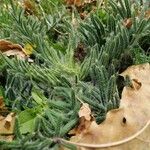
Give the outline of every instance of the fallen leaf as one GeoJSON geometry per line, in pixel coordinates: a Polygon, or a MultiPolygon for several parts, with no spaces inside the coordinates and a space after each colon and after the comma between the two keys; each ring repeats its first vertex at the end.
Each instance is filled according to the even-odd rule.
{"type": "Polygon", "coordinates": [[[4,100],[2,96],[0,98],[0,140],[12,141],[14,136],[10,134],[13,134],[14,127],[15,121],[15,117],[14,113],[11,112],[10,114],[9,112],[5,106],[4,100]]]}
{"type": "Polygon", "coordinates": [[[74,5],[79,6],[83,5],[83,0],[65,0],[65,3],[68,5],[74,5]]]}
{"type": "Polygon", "coordinates": [[[2,52],[6,52],[6,51],[15,49],[21,51],[22,51],[22,47],[18,44],[15,44],[9,41],[5,40],[1,39],[3,40],[0,40],[0,51],[2,52]]]}
{"type": "Polygon", "coordinates": [[[29,15],[37,14],[36,13],[36,7],[33,1],[29,0],[23,0],[23,8],[25,9],[25,13],[29,15]]]}
{"type": "Polygon", "coordinates": [[[33,52],[33,47],[36,47],[31,45],[32,44],[27,43],[22,50],[23,50],[23,52],[27,55],[31,55],[33,52]]]}
{"type": "Polygon", "coordinates": [[[78,113],[80,118],[83,117],[87,120],[90,121],[91,119],[91,109],[89,108],[89,104],[85,103],[83,103],[81,109],[80,107],[79,113],[78,113]]]}
{"type": "Polygon", "coordinates": [[[81,12],[80,14],[80,18],[83,20],[86,18],[88,14],[86,13],[88,12],[81,12]]]}
{"type": "Polygon", "coordinates": [[[9,130],[11,126],[11,123],[13,119],[14,113],[11,113],[7,115],[5,119],[5,123],[4,127],[9,130]]]}
{"type": "Polygon", "coordinates": [[[150,10],[147,10],[145,13],[145,18],[149,19],[150,17],[150,10]]]}
{"type": "Polygon", "coordinates": [[[29,44],[26,44],[24,47],[24,48],[18,44],[15,44],[9,41],[5,40],[1,39],[3,40],[0,40],[0,51],[7,56],[17,56],[17,58],[22,59],[26,59],[29,60],[27,61],[31,63],[34,61],[28,57],[30,56],[28,55],[31,55],[33,51],[33,48],[37,47],[34,45],[33,46],[29,44]]]}
{"type": "Polygon", "coordinates": [[[0,111],[5,105],[3,99],[3,97],[0,97],[0,111]]]}
{"type": "Polygon", "coordinates": [[[96,2],[96,0],[65,0],[65,3],[68,5],[74,5],[78,7],[88,4],[90,4],[96,2]]]}
{"type": "Polygon", "coordinates": [[[6,116],[9,112],[7,108],[6,106],[5,108],[5,105],[4,100],[2,96],[0,96],[0,116],[6,116]]]}
{"type": "Polygon", "coordinates": [[[132,88],[127,86],[123,88],[122,96],[120,106],[118,109],[112,110],[107,113],[106,120],[99,125],[94,121],[91,122],[90,127],[85,131],[87,132],[82,132],[77,135],[72,137],[70,142],[65,141],[66,143],[70,143],[79,146],[78,149],[83,150],[89,150],[98,149],[103,150],[107,149],[112,150],[150,150],[150,75],[150,64],[141,64],[143,65],[131,66],[125,71],[121,74],[123,77],[130,76],[133,86],[132,88]]]}
{"type": "Polygon", "coordinates": [[[1,39],[3,40],[0,40],[0,51],[4,54],[8,56],[15,55],[20,58],[25,58],[26,54],[23,52],[23,48],[18,44],[15,44],[9,41],[5,40],[1,39]]]}
{"type": "MultiPolygon", "coordinates": [[[[111,143],[101,144],[91,144],[81,143],[77,143],[69,141],[67,141],[63,139],[59,139],[57,140],[63,144],[66,143],[64,144],[69,144],[74,146],[78,146],[77,149],[80,150],[99,150],[97,149],[102,150],[149,150],[150,138],[149,134],[150,132],[150,120],[142,129],[135,134],[123,140],[111,143]]],[[[61,150],[68,150],[63,147],[63,149],[61,150]]],[[[95,140],[94,137],[93,140],[95,140]]]]}
{"type": "Polygon", "coordinates": [[[132,25],[132,19],[130,18],[126,18],[125,20],[124,18],[123,24],[126,28],[130,29],[132,25]]]}
{"type": "Polygon", "coordinates": [[[0,140],[3,140],[12,141],[14,136],[13,136],[15,121],[15,117],[14,113],[11,113],[6,116],[7,117],[0,116],[0,140]]]}
{"type": "Polygon", "coordinates": [[[25,58],[26,55],[21,51],[15,50],[9,50],[5,52],[2,53],[5,54],[7,56],[16,56],[21,59],[24,58],[25,58]]]}
{"type": "Polygon", "coordinates": [[[88,104],[87,103],[83,103],[80,109],[78,114],[79,116],[79,125],[75,128],[69,132],[69,134],[74,135],[76,135],[87,131],[91,124],[91,118],[92,120],[91,114],[91,110],[88,104]]]}

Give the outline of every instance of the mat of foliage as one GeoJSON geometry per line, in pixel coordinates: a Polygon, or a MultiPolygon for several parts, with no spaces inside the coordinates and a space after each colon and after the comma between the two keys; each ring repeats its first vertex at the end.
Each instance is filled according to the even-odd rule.
{"type": "Polygon", "coordinates": [[[86,1],[64,0],[24,0],[20,1],[14,0],[0,0],[0,100],[0,149],[5,150],[38,150],[59,149],[63,146],[69,149],[76,149],[72,145],[64,143],[57,139],[69,140],[73,136],[69,132],[73,129],[80,123],[80,111],[84,103],[88,105],[91,117],[99,124],[105,120],[106,114],[109,110],[119,108],[122,90],[124,86],[131,86],[131,80],[129,76],[123,77],[119,75],[130,66],[150,62],[149,49],[150,51],[150,4],[148,0],[137,1],[121,0],[120,1],[114,0],[101,1],[91,0],[86,1]]]}

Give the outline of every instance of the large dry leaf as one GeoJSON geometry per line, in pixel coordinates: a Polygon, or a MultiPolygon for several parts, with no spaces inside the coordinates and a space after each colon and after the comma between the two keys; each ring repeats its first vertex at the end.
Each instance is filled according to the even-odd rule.
{"type": "Polygon", "coordinates": [[[119,109],[112,110],[108,112],[105,121],[98,126],[94,120],[86,131],[75,136],[71,138],[71,142],[76,145],[80,145],[77,149],[86,150],[100,149],[119,150],[150,150],[150,75],[150,64],[141,64],[143,65],[131,66],[124,72],[121,75],[125,77],[127,74],[131,79],[132,83],[132,87],[124,87],[122,95],[121,103],[119,109]]]}

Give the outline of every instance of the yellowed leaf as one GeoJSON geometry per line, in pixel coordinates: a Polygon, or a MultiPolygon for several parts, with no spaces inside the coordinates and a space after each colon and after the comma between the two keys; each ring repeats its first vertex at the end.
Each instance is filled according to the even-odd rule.
{"type": "Polygon", "coordinates": [[[23,51],[26,55],[31,55],[33,52],[33,48],[36,46],[32,46],[32,45],[28,43],[24,46],[23,51]]]}
{"type": "MultiPolygon", "coordinates": [[[[133,87],[124,87],[122,94],[121,102],[119,108],[108,112],[105,121],[99,125],[94,121],[91,122],[90,127],[85,131],[87,132],[82,132],[75,136],[71,138],[71,143],[79,146],[78,149],[83,150],[91,150],[95,149],[106,150],[148,150],[150,149],[150,75],[150,64],[143,64],[141,65],[133,66],[129,67],[126,71],[121,74],[124,77],[128,75],[131,79],[133,87]]],[[[68,141],[62,141],[67,142],[68,141]]]]}

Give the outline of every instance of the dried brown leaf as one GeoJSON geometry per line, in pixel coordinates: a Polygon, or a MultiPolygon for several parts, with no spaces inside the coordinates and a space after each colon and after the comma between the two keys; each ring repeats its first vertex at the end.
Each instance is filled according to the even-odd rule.
{"type": "Polygon", "coordinates": [[[0,97],[0,111],[5,105],[3,99],[3,97],[0,97]]]}
{"type": "Polygon", "coordinates": [[[15,55],[20,58],[25,58],[26,56],[26,55],[23,51],[22,45],[21,47],[19,44],[15,44],[9,41],[5,40],[1,39],[3,40],[0,40],[0,51],[4,54],[8,56],[14,55],[13,56],[15,55]]]}
{"type": "Polygon", "coordinates": [[[7,129],[10,129],[12,120],[13,120],[14,113],[11,113],[7,115],[5,119],[5,123],[4,127],[7,129]]]}
{"type": "Polygon", "coordinates": [[[15,49],[21,51],[22,51],[22,48],[19,44],[15,44],[9,41],[1,39],[0,42],[0,51],[2,52],[6,52],[6,51],[15,49]]]}
{"type": "Polygon", "coordinates": [[[15,121],[15,117],[14,113],[11,113],[6,116],[7,117],[0,116],[1,120],[0,118],[0,140],[3,140],[12,141],[14,136],[13,136],[15,121]]]}
{"type": "Polygon", "coordinates": [[[0,97],[0,117],[1,115],[4,116],[7,114],[8,114],[8,110],[6,106],[5,108],[5,105],[3,97],[0,97]]]}
{"type": "Polygon", "coordinates": [[[149,19],[150,17],[150,10],[147,10],[145,13],[145,18],[149,19]]]}
{"type": "Polygon", "coordinates": [[[69,132],[69,134],[73,135],[77,135],[84,132],[88,132],[87,131],[91,124],[91,118],[92,120],[91,114],[91,110],[88,104],[87,103],[83,103],[80,109],[78,115],[79,113],[79,125],[69,132]]]}
{"type": "Polygon", "coordinates": [[[125,27],[129,29],[130,27],[131,29],[132,23],[132,19],[130,18],[126,18],[125,20],[124,18],[123,24],[125,27]]]}
{"type": "Polygon", "coordinates": [[[34,3],[32,2],[34,1],[28,0],[23,0],[23,8],[25,9],[25,13],[29,15],[37,14],[36,13],[36,7],[34,3]]]}
{"type": "Polygon", "coordinates": [[[65,3],[68,5],[74,5],[78,7],[88,4],[90,4],[96,2],[96,0],[65,0],[65,3]]]}
{"type": "Polygon", "coordinates": [[[124,87],[122,95],[121,103],[119,109],[112,110],[108,112],[105,121],[98,126],[95,121],[92,121],[89,128],[84,132],[77,135],[71,138],[71,142],[76,145],[80,145],[77,149],[84,150],[103,149],[103,150],[107,149],[112,150],[150,150],[150,75],[149,77],[150,71],[150,64],[143,64],[141,65],[133,66],[129,67],[126,71],[121,74],[124,77],[128,75],[132,79],[133,88],[129,87],[124,87]]]}
{"type": "Polygon", "coordinates": [[[68,5],[74,5],[79,6],[83,5],[84,1],[83,3],[83,0],[65,0],[65,3],[68,5]]]}
{"type": "Polygon", "coordinates": [[[89,104],[85,103],[83,103],[81,109],[80,107],[79,113],[78,113],[80,118],[83,117],[87,120],[90,121],[91,119],[91,109],[89,108],[89,104]]]}
{"type": "Polygon", "coordinates": [[[9,135],[12,134],[13,134],[14,125],[15,121],[15,117],[14,113],[9,113],[6,107],[5,106],[4,102],[3,97],[0,97],[0,140],[12,141],[13,139],[13,135],[9,135]],[[4,116],[7,115],[6,117],[4,116]]]}

